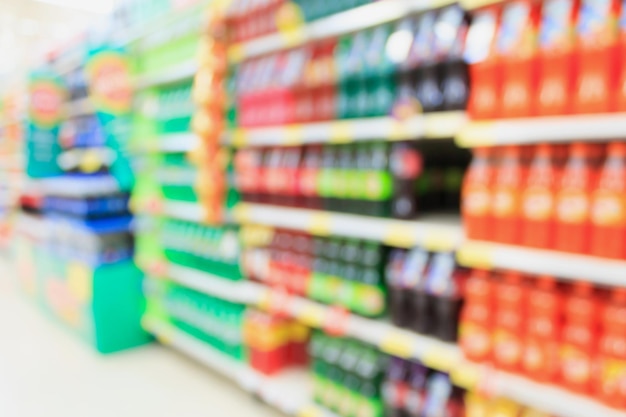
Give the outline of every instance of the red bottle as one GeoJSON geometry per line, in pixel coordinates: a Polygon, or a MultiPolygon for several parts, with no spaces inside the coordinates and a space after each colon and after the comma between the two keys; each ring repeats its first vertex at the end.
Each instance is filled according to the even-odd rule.
{"type": "Polygon", "coordinates": [[[492,190],[496,169],[496,163],[495,158],[497,150],[490,148],[477,148],[474,152],[474,158],[464,178],[462,189],[462,213],[468,238],[472,239],[481,240],[487,240],[491,238],[491,222],[490,209],[492,198],[492,190]]]}
{"type": "Polygon", "coordinates": [[[464,354],[469,360],[477,362],[484,362],[490,360],[492,351],[493,311],[495,292],[494,291],[494,285],[488,271],[482,270],[473,270],[466,282],[465,291],[465,302],[461,317],[459,343],[464,354]]]}
{"type": "Polygon", "coordinates": [[[468,104],[468,113],[472,119],[488,119],[498,117],[499,113],[499,104],[501,71],[498,65],[499,58],[495,55],[495,42],[500,22],[500,10],[497,6],[482,9],[476,12],[466,39],[465,52],[465,59],[469,66],[470,79],[472,84],[468,104]]]}
{"type": "Polygon", "coordinates": [[[560,187],[557,193],[556,232],[556,250],[578,253],[589,253],[591,237],[591,195],[597,184],[598,177],[604,154],[604,146],[596,144],[576,143],[571,147],[570,156],[562,175],[560,187]]]}
{"type": "Polygon", "coordinates": [[[555,242],[556,194],[567,157],[568,146],[560,145],[541,144],[536,148],[534,157],[529,170],[525,186],[522,192],[521,212],[522,220],[522,245],[540,248],[554,248],[555,242]]]}
{"type": "Polygon", "coordinates": [[[591,253],[598,256],[620,259],[626,259],[626,142],[616,141],[609,145],[607,151],[607,157],[597,185],[592,195],[591,222],[593,223],[591,253]]]}
{"type": "Polygon", "coordinates": [[[504,149],[492,188],[491,214],[493,219],[493,240],[504,244],[520,244],[522,239],[522,190],[527,178],[530,163],[532,156],[533,148],[528,146],[509,146],[504,149]]]}
{"type": "Polygon", "coordinates": [[[537,85],[537,33],[540,14],[540,3],[533,0],[515,0],[505,4],[502,13],[500,28],[497,38],[497,53],[501,59],[502,82],[501,93],[501,117],[509,118],[530,116],[534,110],[533,106],[537,85]]]}
{"type": "Polygon", "coordinates": [[[545,276],[538,278],[535,286],[528,290],[528,313],[526,325],[526,339],[524,345],[523,370],[528,376],[540,382],[552,383],[556,382],[559,374],[559,352],[563,321],[563,300],[560,288],[552,277],[545,276]]]}
{"type": "Polygon", "coordinates": [[[539,53],[538,64],[539,80],[538,92],[535,96],[537,103],[537,114],[542,115],[560,115],[570,113],[573,93],[575,87],[576,73],[574,49],[575,45],[575,26],[579,7],[578,0],[548,0],[543,3],[542,14],[542,20],[539,33],[539,53]]]}
{"type": "Polygon", "coordinates": [[[613,92],[617,89],[618,67],[618,37],[617,20],[620,14],[621,2],[617,0],[581,0],[577,26],[577,63],[578,73],[574,101],[574,112],[579,113],[596,113],[613,111],[616,107],[614,101],[615,96],[613,92]]]}
{"type": "Polygon", "coordinates": [[[600,334],[598,326],[600,306],[598,297],[591,284],[584,282],[579,282],[572,287],[565,301],[564,307],[565,315],[560,356],[561,374],[561,382],[567,388],[583,394],[589,395],[593,394],[594,378],[594,361],[598,352],[598,343],[600,334]]]}
{"type": "Polygon", "coordinates": [[[599,361],[600,373],[599,398],[610,406],[626,411],[626,289],[616,289],[612,291],[610,300],[604,309],[602,318],[603,332],[600,342],[600,357],[599,361]]]}
{"type": "Polygon", "coordinates": [[[494,334],[494,347],[493,352],[494,362],[498,368],[512,372],[521,372],[524,351],[523,347],[527,305],[527,287],[522,275],[515,272],[509,272],[503,276],[502,280],[496,284],[496,314],[494,334]]]}

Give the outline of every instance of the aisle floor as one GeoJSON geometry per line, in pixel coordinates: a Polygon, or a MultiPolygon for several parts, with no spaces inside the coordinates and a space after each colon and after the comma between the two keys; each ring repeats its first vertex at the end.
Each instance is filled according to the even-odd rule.
{"type": "Polygon", "coordinates": [[[280,417],[277,412],[258,402],[241,390],[230,381],[181,355],[156,344],[111,356],[100,356],[61,325],[44,316],[40,310],[15,288],[15,281],[6,268],[0,268],[0,417],[229,417],[280,417]]]}

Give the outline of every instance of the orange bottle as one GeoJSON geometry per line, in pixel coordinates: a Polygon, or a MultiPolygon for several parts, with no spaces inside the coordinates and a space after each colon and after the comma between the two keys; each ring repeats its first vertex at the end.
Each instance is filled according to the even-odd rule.
{"type": "Polygon", "coordinates": [[[477,362],[484,362],[490,360],[492,349],[493,309],[494,297],[494,287],[493,282],[488,271],[482,270],[473,270],[466,282],[465,291],[465,302],[461,317],[459,343],[464,354],[469,360],[477,362]]]}
{"type": "Polygon", "coordinates": [[[559,351],[563,320],[563,300],[560,289],[553,277],[546,276],[538,278],[536,285],[528,291],[528,313],[526,325],[526,340],[524,346],[523,369],[528,376],[540,382],[555,383],[559,373],[559,351]]]}
{"type": "Polygon", "coordinates": [[[576,73],[574,49],[575,45],[575,25],[579,8],[578,0],[546,0],[543,5],[542,12],[542,20],[539,32],[539,52],[538,65],[539,79],[538,94],[536,94],[537,106],[539,115],[559,115],[571,113],[572,93],[575,87],[576,73]]]}
{"type": "Polygon", "coordinates": [[[581,0],[577,26],[577,49],[576,64],[578,71],[574,101],[574,113],[594,113],[614,111],[616,107],[614,101],[618,75],[618,34],[617,21],[620,14],[621,0],[581,0]]]}
{"type": "Polygon", "coordinates": [[[626,411],[626,289],[614,289],[611,294],[610,302],[605,307],[602,318],[603,334],[600,343],[600,373],[599,398],[611,406],[626,411]]]}
{"type": "Polygon", "coordinates": [[[537,33],[540,14],[540,3],[533,0],[514,0],[505,4],[502,13],[500,28],[497,38],[496,49],[502,63],[501,117],[508,118],[530,116],[534,110],[533,106],[537,83],[537,33]]]}
{"type": "Polygon", "coordinates": [[[560,376],[562,384],[567,388],[580,393],[588,395],[592,395],[594,386],[593,371],[594,361],[598,351],[599,330],[598,326],[600,305],[597,294],[591,284],[584,282],[579,282],[572,287],[568,294],[564,304],[565,319],[560,352],[560,363],[561,369],[560,376]]]}
{"type": "Polygon", "coordinates": [[[520,244],[522,235],[522,189],[526,182],[533,149],[528,146],[509,146],[504,149],[500,162],[499,168],[495,175],[494,184],[492,193],[491,212],[493,220],[493,240],[504,244],[520,244]]]}
{"type": "Polygon", "coordinates": [[[571,147],[570,157],[564,169],[560,185],[556,197],[556,242],[555,249],[563,251],[578,253],[589,253],[591,236],[591,195],[596,185],[604,154],[604,146],[596,144],[576,143],[571,147]]]}
{"type": "Polygon", "coordinates": [[[472,85],[468,102],[468,113],[472,119],[488,119],[498,117],[499,113],[499,103],[501,70],[498,64],[499,60],[495,53],[495,42],[499,24],[500,10],[498,6],[494,6],[478,10],[475,14],[466,39],[464,55],[466,61],[469,65],[469,72],[472,85]]]}
{"type": "Polygon", "coordinates": [[[540,248],[554,248],[555,236],[555,225],[556,201],[555,196],[567,157],[568,146],[560,145],[541,144],[537,146],[533,160],[529,169],[526,183],[522,193],[522,201],[521,206],[522,214],[522,245],[540,248]]]}
{"type": "Polygon", "coordinates": [[[592,207],[591,211],[592,235],[591,253],[598,256],[622,259],[626,259],[626,142],[616,141],[609,145],[607,151],[607,157],[599,178],[598,185],[592,195],[592,207]]]}
{"type": "Polygon", "coordinates": [[[477,148],[474,152],[474,158],[464,178],[462,189],[462,208],[461,208],[467,234],[470,239],[483,240],[489,240],[490,236],[491,221],[490,210],[492,195],[492,190],[494,175],[496,171],[495,164],[496,151],[492,148],[477,148]]]}
{"type": "Polygon", "coordinates": [[[523,348],[527,304],[527,287],[523,276],[515,271],[504,274],[502,281],[496,284],[496,312],[493,355],[496,366],[500,369],[518,373],[522,370],[523,348]]]}

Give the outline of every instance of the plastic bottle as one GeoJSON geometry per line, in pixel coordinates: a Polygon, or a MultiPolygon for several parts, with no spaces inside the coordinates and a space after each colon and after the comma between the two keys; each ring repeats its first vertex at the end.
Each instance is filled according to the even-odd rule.
{"type": "Polygon", "coordinates": [[[497,36],[497,52],[501,59],[502,81],[501,100],[501,116],[507,118],[530,116],[534,111],[532,99],[536,92],[537,74],[537,67],[536,63],[537,53],[536,35],[539,19],[540,3],[530,0],[516,0],[511,2],[507,2],[503,7],[500,30],[497,36]]]}
{"type": "Polygon", "coordinates": [[[599,340],[599,326],[600,307],[598,297],[592,285],[586,282],[578,282],[570,290],[564,303],[565,315],[565,323],[563,329],[560,364],[561,368],[560,376],[563,385],[570,390],[589,395],[593,394],[594,378],[594,361],[598,352],[599,340]]]}
{"type": "Polygon", "coordinates": [[[624,70],[626,67],[626,9],[622,3],[622,6],[618,23],[619,27],[618,44],[618,56],[619,76],[618,83],[614,92],[616,96],[616,111],[626,111],[626,71],[624,70]]]}
{"type": "Polygon", "coordinates": [[[394,194],[392,202],[392,217],[402,219],[412,219],[416,217],[418,213],[418,204],[415,187],[415,183],[418,177],[422,174],[423,166],[423,159],[421,154],[415,147],[408,143],[400,143],[392,145],[390,157],[390,166],[394,179],[394,194]]]}
{"type": "Polygon", "coordinates": [[[522,219],[522,245],[546,249],[555,247],[556,194],[561,178],[562,172],[567,159],[568,148],[564,145],[548,144],[541,144],[536,147],[535,155],[531,164],[525,185],[522,191],[521,213],[522,219]]]}
{"type": "Polygon", "coordinates": [[[592,195],[591,221],[593,226],[592,235],[591,254],[599,256],[626,260],[626,143],[619,141],[611,143],[608,147],[606,160],[601,172],[598,184],[592,195]]]}
{"type": "Polygon", "coordinates": [[[501,281],[496,284],[496,313],[494,335],[494,361],[497,367],[504,370],[516,373],[521,372],[524,349],[523,344],[525,337],[525,325],[527,317],[527,287],[521,274],[514,272],[509,272],[504,275],[501,281]]]}
{"type": "Polygon", "coordinates": [[[473,270],[466,283],[465,290],[465,303],[462,311],[459,335],[460,339],[459,343],[466,357],[470,360],[477,362],[483,362],[491,359],[492,349],[492,335],[494,320],[493,314],[495,301],[495,288],[488,271],[483,270],[473,270]]]}
{"type": "Polygon", "coordinates": [[[564,169],[559,188],[556,197],[556,244],[555,249],[568,252],[581,253],[589,253],[591,238],[591,194],[597,185],[597,181],[604,154],[604,145],[581,143],[574,143],[571,148],[569,159],[564,169]]]}
{"type": "Polygon", "coordinates": [[[300,172],[298,181],[299,187],[299,194],[302,195],[302,204],[305,208],[314,209],[318,209],[322,208],[322,204],[319,193],[317,181],[321,167],[322,151],[322,147],[318,145],[313,145],[305,149],[304,156],[299,172],[300,172]]]}
{"type": "Polygon", "coordinates": [[[581,0],[577,26],[577,64],[578,74],[574,99],[574,113],[596,113],[612,111],[615,109],[614,96],[613,91],[617,88],[618,66],[618,46],[617,39],[618,35],[617,20],[619,16],[622,2],[618,0],[581,0]]]}
{"type": "Polygon", "coordinates": [[[490,209],[492,198],[492,190],[496,167],[494,159],[495,155],[495,151],[488,148],[477,148],[474,152],[474,157],[464,179],[462,189],[462,214],[465,224],[467,235],[470,239],[483,240],[489,240],[491,237],[491,222],[490,209]]]}
{"type": "Polygon", "coordinates": [[[491,215],[493,219],[493,240],[504,244],[521,244],[522,236],[522,187],[526,183],[530,162],[534,148],[527,146],[509,146],[503,151],[499,167],[496,173],[492,189],[491,215]]]}
{"type": "Polygon", "coordinates": [[[473,119],[488,119],[497,117],[499,113],[499,98],[501,85],[501,72],[498,66],[498,58],[494,52],[495,46],[496,34],[499,30],[499,22],[500,10],[498,6],[479,9],[474,17],[467,37],[464,56],[469,66],[471,85],[468,107],[468,112],[473,119]]]}
{"type": "Polygon", "coordinates": [[[528,298],[528,311],[525,332],[527,336],[524,345],[523,368],[525,373],[530,377],[540,382],[551,383],[556,383],[559,372],[559,351],[563,320],[563,300],[561,291],[553,277],[546,276],[538,278],[535,285],[529,289],[528,298]]]}
{"type": "Polygon", "coordinates": [[[578,0],[548,0],[543,3],[542,18],[539,33],[539,48],[538,69],[539,75],[538,92],[535,96],[538,115],[558,115],[571,113],[571,106],[576,78],[576,71],[574,50],[575,46],[575,25],[579,7],[578,0]]]}
{"type": "Polygon", "coordinates": [[[626,410],[626,289],[616,289],[611,292],[611,297],[608,304],[604,308],[602,317],[603,333],[600,342],[600,358],[599,363],[600,371],[599,398],[609,405],[622,410],[626,410]]]}

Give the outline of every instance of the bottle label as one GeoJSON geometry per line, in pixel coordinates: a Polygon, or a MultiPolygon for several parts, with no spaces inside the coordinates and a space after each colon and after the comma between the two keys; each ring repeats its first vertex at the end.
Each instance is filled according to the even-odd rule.
{"type": "Polygon", "coordinates": [[[489,211],[491,199],[490,193],[487,187],[480,185],[475,185],[468,188],[464,194],[463,199],[463,209],[464,213],[476,216],[486,215],[489,211]]]}
{"type": "Polygon", "coordinates": [[[382,314],[385,308],[385,293],[379,287],[368,285],[364,285],[357,285],[354,297],[354,307],[357,312],[369,316],[374,316],[382,314]]]}
{"type": "Polygon", "coordinates": [[[601,389],[604,398],[613,399],[613,400],[626,398],[626,359],[620,359],[610,358],[604,360],[601,366],[601,389]]]}
{"type": "Polygon", "coordinates": [[[494,335],[494,354],[497,362],[510,366],[517,364],[522,357],[522,345],[516,334],[502,329],[497,329],[494,335]]]}
{"type": "Polygon", "coordinates": [[[493,200],[493,212],[496,216],[501,217],[510,217],[514,215],[516,207],[515,200],[515,196],[513,190],[507,189],[499,189],[494,193],[493,200]]]}
{"type": "Polygon", "coordinates": [[[317,169],[303,169],[300,175],[299,188],[301,194],[307,197],[314,197],[318,195],[318,191],[317,180],[319,173],[317,169]]]}
{"type": "Polygon", "coordinates": [[[591,376],[591,359],[588,353],[572,345],[564,345],[561,350],[561,371],[565,381],[579,385],[588,382],[591,376]]]}
{"type": "Polygon", "coordinates": [[[382,201],[387,200],[391,197],[393,188],[393,181],[390,173],[385,171],[372,171],[365,173],[365,197],[367,200],[378,201],[382,201]]]}
{"type": "Polygon", "coordinates": [[[590,207],[588,195],[581,191],[564,191],[559,195],[557,209],[557,216],[560,221],[568,223],[582,223],[587,220],[590,207]]]}
{"type": "Polygon", "coordinates": [[[597,225],[610,226],[623,225],[626,221],[626,215],[624,197],[621,195],[613,192],[605,191],[598,191],[594,197],[593,205],[591,214],[593,223],[597,225]]]}
{"type": "Polygon", "coordinates": [[[547,220],[551,218],[554,210],[554,199],[553,195],[548,189],[529,189],[525,194],[522,208],[525,218],[536,221],[547,220]]]}
{"type": "Polygon", "coordinates": [[[488,355],[491,349],[491,336],[489,330],[482,326],[469,322],[462,322],[459,330],[460,334],[460,344],[463,350],[469,358],[475,359],[484,358],[488,355]]]}

